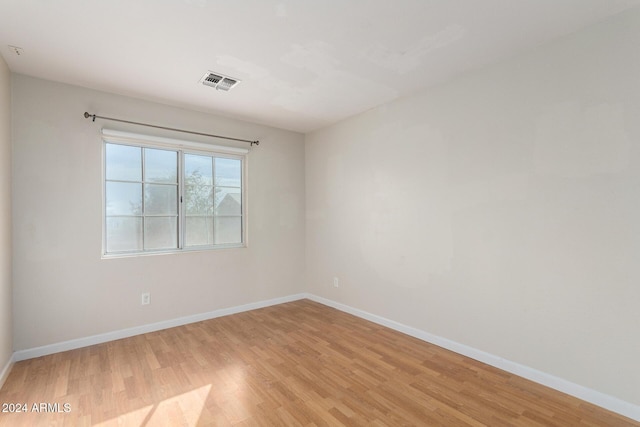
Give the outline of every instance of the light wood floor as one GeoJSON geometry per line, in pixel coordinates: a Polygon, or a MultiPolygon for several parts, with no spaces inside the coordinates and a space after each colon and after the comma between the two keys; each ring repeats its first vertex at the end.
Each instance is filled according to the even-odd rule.
{"type": "Polygon", "coordinates": [[[381,426],[385,425],[450,426],[640,426],[633,421],[513,375],[369,322],[307,300],[302,300],[16,363],[0,393],[0,403],[27,403],[29,413],[0,414],[0,426],[160,425],[175,426],[289,426],[381,426]],[[32,412],[33,404],[50,403],[45,409],[63,412],[32,412]],[[63,413],[68,403],[70,412],[63,413]]]}

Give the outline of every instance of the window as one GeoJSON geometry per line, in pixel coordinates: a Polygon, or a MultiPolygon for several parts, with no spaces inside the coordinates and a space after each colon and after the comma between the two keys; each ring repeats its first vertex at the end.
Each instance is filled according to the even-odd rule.
{"type": "Polygon", "coordinates": [[[136,143],[130,140],[122,141],[112,138],[104,139],[104,254],[132,254],[244,246],[243,188],[244,156],[198,150],[166,144],[160,145],[136,143]]]}

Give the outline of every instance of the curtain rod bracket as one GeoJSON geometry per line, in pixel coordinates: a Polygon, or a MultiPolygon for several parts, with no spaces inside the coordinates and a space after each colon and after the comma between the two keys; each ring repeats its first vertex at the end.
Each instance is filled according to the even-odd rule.
{"type": "Polygon", "coordinates": [[[84,111],[84,117],[87,118],[91,117],[94,123],[96,118],[113,121],[144,126],[166,130],[179,132],[210,137],[223,139],[250,143],[251,147],[255,144],[255,145],[259,145],[259,140],[255,140],[255,141],[243,139],[211,134],[204,133],[180,129],[161,126],[150,124],[131,121],[107,117],[95,115],[84,111]]]}

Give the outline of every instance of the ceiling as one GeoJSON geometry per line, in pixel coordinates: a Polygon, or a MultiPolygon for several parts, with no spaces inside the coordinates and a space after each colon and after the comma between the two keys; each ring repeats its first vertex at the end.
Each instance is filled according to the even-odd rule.
{"type": "Polygon", "coordinates": [[[638,0],[215,0],[0,0],[0,52],[13,72],[149,100],[301,132],[309,132],[403,96],[535,46],[639,4],[638,0]],[[209,69],[243,81],[229,92],[217,91],[198,82],[209,69]],[[22,47],[22,55],[16,55],[7,45],[22,47]]]}

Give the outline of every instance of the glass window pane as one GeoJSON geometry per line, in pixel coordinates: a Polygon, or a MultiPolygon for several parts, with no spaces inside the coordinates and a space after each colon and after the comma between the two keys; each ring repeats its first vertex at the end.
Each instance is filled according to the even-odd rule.
{"type": "Polygon", "coordinates": [[[177,192],[178,190],[176,185],[149,184],[145,184],[145,215],[177,215],[177,192]]]}
{"type": "Polygon", "coordinates": [[[106,182],[106,215],[140,215],[142,212],[142,184],[136,183],[110,182],[106,182]]]}
{"type": "Polygon", "coordinates": [[[185,168],[184,166],[185,182],[186,185],[213,185],[212,161],[212,157],[190,154],[185,154],[184,157],[185,168]]]}
{"type": "Polygon", "coordinates": [[[144,149],[145,157],[145,181],[150,182],[177,183],[177,151],[172,151],[146,148],[144,149]]]}
{"type": "Polygon", "coordinates": [[[215,185],[219,186],[241,187],[241,160],[237,159],[215,158],[215,185]]]}
{"type": "Polygon", "coordinates": [[[123,145],[107,143],[105,146],[106,153],[105,162],[105,175],[107,180],[138,181],[142,181],[142,171],[141,148],[123,145]]]}
{"type": "Polygon", "coordinates": [[[184,200],[185,204],[185,208],[187,215],[192,215],[196,214],[203,215],[213,215],[213,186],[193,186],[189,185],[185,187],[184,200]]]}
{"type": "Polygon", "coordinates": [[[223,216],[228,215],[241,215],[242,211],[242,201],[240,188],[230,188],[226,187],[220,188],[218,186],[216,196],[215,215],[219,215],[223,216]]]}
{"type": "Polygon", "coordinates": [[[215,217],[214,223],[215,231],[215,244],[242,243],[242,221],[241,217],[215,217]]]}
{"type": "Polygon", "coordinates": [[[144,224],[144,250],[161,249],[170,249],[177,248],[177,217],[145,217],[144,224]]]}
{"type": "Polygon", "coordinates": [[[106,220],[106,252],[137,251],[142,250],[142,218],[138,217],[108,217],[106,220]]]}
{"type": "Polygon", "coordinates": [[[200,217],[187,217],[185,223],[185,246],[190,247],[192,246],[213,245],[213,216],[202,216],[200,217]]]}

